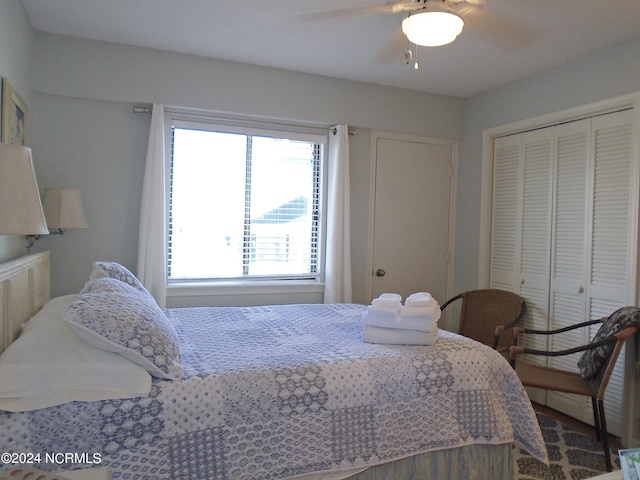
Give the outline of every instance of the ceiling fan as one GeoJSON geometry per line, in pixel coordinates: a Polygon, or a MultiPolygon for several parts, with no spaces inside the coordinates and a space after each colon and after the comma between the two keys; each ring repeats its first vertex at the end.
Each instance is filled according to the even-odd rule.
{"type": "MultiPolygon", "coordinates": [[[[384,14],[406,14],[401,24],[403,32],[407,40],[415,45],[430,47],[444,45],[453,42],[464,29],[481,39],[505,50],[513,50],[522,48],[532,43],[536,35],[525,25],[491,7],[491,3],[499,0],[393,0],[384,4],[343,8],[305,13],[300,16],[303,20],[314,20],[335,19],[353,16],[384,14]]],[[[409,48],[405,53],[405,63],[411,63],[412,52],[409,48]]]]}

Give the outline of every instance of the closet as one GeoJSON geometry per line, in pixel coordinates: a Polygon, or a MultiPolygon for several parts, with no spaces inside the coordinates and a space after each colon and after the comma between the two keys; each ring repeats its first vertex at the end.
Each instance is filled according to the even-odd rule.
{"type": "MultiPolygon", "coordinates": [[[[622,110],[494,138],[489,286],[517,292],[527,300],[526,327],[540,329],[555,329],[589,319],[607,316],[619,307],[636,304],[638,192],[638,161],[632,108],[622,110]]],[[[624,389],[632,389],[633,380],[623,354],[607,392],[606,402],[608,431],[624,438],[633,409],[627,404],[633,393],[624,389]]],[[[559,410],[588,423],[593,423],[590,399],[554,392],[530,391],[531,399],[559,410]]],[[[595,328],[589,332],[566,333],[552,341],[542,336],[522,342],[529,348],[560,350],[587,343],[595,332],[595,328]]],[[[562,357],[528,357],[527,362],[548,362],[549,366],[577,371],[578,354],[562,357]]]]}

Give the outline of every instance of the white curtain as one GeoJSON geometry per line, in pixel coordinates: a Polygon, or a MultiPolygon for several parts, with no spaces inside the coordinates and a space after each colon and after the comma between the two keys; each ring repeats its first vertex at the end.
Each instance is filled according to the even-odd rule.
{"type": "Polygon", "coordinates": [[[141,203],[138,252],[137,275],[139,279],[154,297],[160,307],[164,308],[166,304],[166,285],[167,281],[166,250],[165,199],[165,166],[164,143],[164,112],[163,105],[153,104],[146,160],[141,203]]]}
{"type": "Polygon", "coordinates": [[[325,282],[324,303],[347,303],[352,301],[351,257],[350,248],[350,185],[349,164],[350,166],[348,127],[344,125],[339,125],[334,128],[334,134],[330,135],[328,165],[327,234],[327,238],[325,269],[325,282]]]}

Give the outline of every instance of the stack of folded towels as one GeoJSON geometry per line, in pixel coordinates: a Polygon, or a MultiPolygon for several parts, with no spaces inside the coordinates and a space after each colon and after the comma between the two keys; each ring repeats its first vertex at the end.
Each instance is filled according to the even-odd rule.
{"type": "Polygon", "coordinates": [[[428,292],[418,292],[407,297],[403,306],[401,295],[394,293],[384,293],[374,300],[361,315],[363,326],[362,338],[365,343],[372,343],[412,345],[433,345],[438,337],[438,330],[437,323],[442,312],[436,300],[428,292]]]}

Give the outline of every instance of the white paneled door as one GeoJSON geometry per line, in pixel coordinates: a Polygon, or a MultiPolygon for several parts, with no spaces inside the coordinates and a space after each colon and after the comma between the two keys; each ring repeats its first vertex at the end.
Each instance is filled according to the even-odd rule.
{"type": "Polygon", "coordinates": [[[417,291],[428,291],[442,304],[446,299],[448,282],[450,278],[450,256],[452,233],[452,195],[455,184],[453,177],[456,146],[454,142],[429,139],[374,135],[373,146],[375,193],[374,202],[371,297],[375,297],[384,292],[400,293],[404,297],[417,291]]]}

